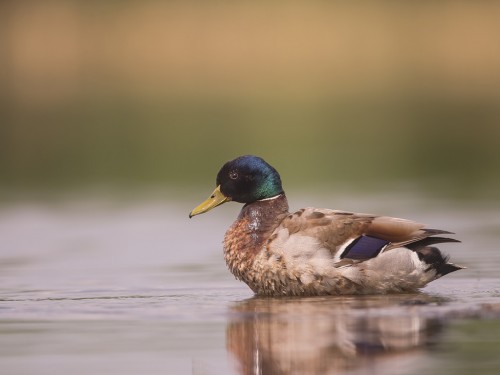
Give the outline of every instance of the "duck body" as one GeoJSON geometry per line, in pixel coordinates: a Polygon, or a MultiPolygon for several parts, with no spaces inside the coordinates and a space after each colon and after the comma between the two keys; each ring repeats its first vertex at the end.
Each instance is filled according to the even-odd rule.
{"type": "MultiPolygon", "coordinates": [[[[425,228],[424,224],[402,219],[318,208],[306,208],[290,213],[286,196],[282,190],[279,178],[267,187],[267,193],[257,199],[249,194],[255,188],[246,186],[244,205],[237,219],[227,231],[224,238],[224,257],[229,269],[236,278],[244,282],[258,295],[277,296],[297,296],[359,294],[373,294],[413,292],[439,277],[462,268],[449,262],[433,244],[447,242],[459,242],[455,239],[439,236],[450,232],[425,228]]],[[[228,183],[232,185],[234,180],[245,185],[251,185],[256,181],[259,186],[267,178],[256,178],[252,173],[259,174],[263,160],[254,156],[244,156],[227,163],[220,171],[217,180],[217,188],[209,199],[193,210],[190,216],[204,212],[228,200],[238,200],[238,194],[228,195],[224,185],[228,183]],[[248,161],[254,162],[248,170],[240,166],[248,166],[248,161]]],[[[276,180],[275,171],[271,166],[269,172],[276,180]]]]}

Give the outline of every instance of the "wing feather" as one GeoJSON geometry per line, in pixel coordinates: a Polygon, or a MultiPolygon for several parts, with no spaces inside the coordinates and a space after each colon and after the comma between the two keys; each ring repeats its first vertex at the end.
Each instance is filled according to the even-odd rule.
{"type": "MultiPolygon", "coordinates": [[[[388,251],[394,248],[406,246],[426,239],[431,236],[451,233],[446,231],[433,229],[426,229],[424,224],[409,220],[391,217],[324,209],[310,208],[304,208],[286,217],[277,229],[277,231],[287,230],[287,245],[281,248],[294,248],[298,251],[300,246],[292,246],[296,241],[297,245],[304,241],[304,236],[314,238],[315,247],[319,252],[328,249],[332,257],[340,262],[340,255],[339,251],[347,242],[359,237],[365,235],[388,241],[388,245],[384,251],[388,251]]],[[[436,243],[457,241],[443,237],[434,237],[434,239],[425,241],[425,245],[436,243]]]]}

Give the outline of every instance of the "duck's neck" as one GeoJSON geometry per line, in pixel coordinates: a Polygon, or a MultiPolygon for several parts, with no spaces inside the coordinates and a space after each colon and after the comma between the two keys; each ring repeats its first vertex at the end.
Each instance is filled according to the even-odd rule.
{"type": "Polygon", "coordinates": [[[237,219],[226,233],[224,243],[224,255],[229,268],[234,275],[238,278],[246,281],[247,277],[246,273],[250,271],[251,265],[255,256],[261,249],[265,242],[288,213],[288,202],[284,193],[275,197],[261,200],[247,204],[243,207],[237,219]]]}
{"type": "Polygon", "coordinates": [[[245,205],[242,209],[238,217],[237,222],[242,222],[245,226],[245,233],[249,233],[251,242],[249,250],[258,251],[264,242],[288,213],[288,208],[289,210],[287,199],[284,193],[283,193],[275,197],[261,200],[245,205]]]}

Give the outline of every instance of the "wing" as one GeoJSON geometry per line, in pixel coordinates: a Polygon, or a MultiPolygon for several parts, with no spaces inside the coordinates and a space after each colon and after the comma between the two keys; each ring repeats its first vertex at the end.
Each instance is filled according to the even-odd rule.
{"type": "Polygon", "coordinates": [[[441,242],[456,242],[456,240],[442,237],[429,237],[434,235],[451,233],[446,231],[427,229],[423,224],[408,220],[390,217],[333,210],[312,208],[305,208],[287,216],[276,230],[272,238],[278,241],[276,245],[292,256],[297,252],[301,257],[316,256],[334,258],[336,266],[357,262],[376,257],[380,253],[404,246],[415,250],[419,247],[441,242]]]}

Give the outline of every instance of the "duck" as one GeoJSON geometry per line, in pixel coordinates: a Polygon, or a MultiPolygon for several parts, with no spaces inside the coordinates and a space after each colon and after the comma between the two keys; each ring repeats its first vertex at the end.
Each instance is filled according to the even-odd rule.
{"type": "Polygon", "coordinates": [[[426,228],[424,224],[405,219],[329,209],[308,207],[290,213],[287,198],[283,189],[280,175],[277,170],[260,157],[253,155],[245,155],[226,162],[219,171],[216,178],[216,188],[209,197],[190,212],[189,217],[205,213],[222,204],[232,201],[244,204],[236,220],[225,233],[223,244],[224,258],[229,269],[236,279],[244,282],[257,296],[307,296],[409,293],[416,292],[431,282],[452,272],[465,268],[449,262],[448,258],[433,244],[461,242],[448,236],[455,233],[443,230],[426,228]]]}

